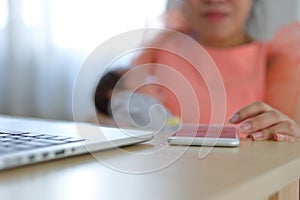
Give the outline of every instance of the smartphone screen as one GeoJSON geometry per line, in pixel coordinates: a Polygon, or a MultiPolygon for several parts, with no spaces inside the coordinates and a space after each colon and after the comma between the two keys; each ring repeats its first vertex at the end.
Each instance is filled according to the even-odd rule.
{"type": "Polygon", "coordinates": [[[199,125],[185,125],[181,127],[174,133],[173,137],[174,136],[193,137],[207,137],[214,138],[218,137],[227,138],[235,138],[236,136],[236,131],[237,133],[236,127],[232,126],[219,126],[199,125]]]}
{"type": "Polygon", "coordinates": [[[228,146],[235,147],[239,145],[239,140],[237,128],[234,126],[230,126],[208,125],[183,125],[170,137],[168,138],[168,142],[171,144],[182,145],[191,145],[214,146],[228,146]]]}

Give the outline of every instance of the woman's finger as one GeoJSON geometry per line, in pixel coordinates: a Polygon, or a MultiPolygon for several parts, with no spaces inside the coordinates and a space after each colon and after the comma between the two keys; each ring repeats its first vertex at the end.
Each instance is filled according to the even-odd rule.
{"type": "Polygon", "coordinates": [[[273,137],[273,133],[268,129],[263,129],[265,130],[258,131],[251,134],[250,137],[251,137],[253,141],[271,140],[273,137]]]}
{"type": "Polygon", "coordinates": [[[264,129],[272,126],[276,124],[285,120],[286,120],[286,116],[275,110],[269,110],[250,119],[240,125],[240,131],[244,133],[249,133],[264,129]]]}
{"type": "Polygon", "coordinates": [[[248,105],[241,109],[229,118],[228,122],[234,124],[241,122],[247,119],[255,116],[270,110],[272,110],[272,108],[266,104],[262,102],[258,101],[253,103],[252,103],[248,105]]]}
{"type": "Polygon", "coordinates": [[[283,142],[294,142],[296,141],[296,137],[289,135],[276,133],[275,135],[274,133],[273,139],[274,141],[283,142]]]}
{"type": "Polygon", "coordinates": [[[289,121],[284,121],[279,123],[264,129],[256,132],[254,132],[251,134],[251,138],[254,140],[266,140],[285,141],[294,141],[295,139],[296,134],[298,130],[297,126],[296,126],[292,123],[289,121]],[[284,137],[281,136],[284,135],[284,137]]]}

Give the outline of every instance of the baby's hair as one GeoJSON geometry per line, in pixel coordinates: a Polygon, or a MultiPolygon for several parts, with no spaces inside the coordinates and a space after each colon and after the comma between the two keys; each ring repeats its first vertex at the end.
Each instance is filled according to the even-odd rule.
{"type": "Polygon", "coordinates": [[[103,75],[97,85],[94,98],[96,108],[98,112],[108,115],[110,115],[109,112],[108,108],[110,104],[110,95],[120,79],[124,73],[124,70],[120,69],[116,69],[108,72],[103,75]]]}

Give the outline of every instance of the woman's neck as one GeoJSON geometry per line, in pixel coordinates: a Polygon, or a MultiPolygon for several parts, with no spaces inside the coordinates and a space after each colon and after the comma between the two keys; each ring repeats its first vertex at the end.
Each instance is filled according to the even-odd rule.
{"type": "Polygon", "coordinates": [[[225,39],[223,38],[212,38],[214,37],[209,38],[205,38],[199,37],[199,43],[205,46],[220,48],[227,48],[241,45],[250,43],[252,42],[252,38],[248,35],[245,33],[241,34],[238,34],[234,36],[229,37],[225,39]]]}

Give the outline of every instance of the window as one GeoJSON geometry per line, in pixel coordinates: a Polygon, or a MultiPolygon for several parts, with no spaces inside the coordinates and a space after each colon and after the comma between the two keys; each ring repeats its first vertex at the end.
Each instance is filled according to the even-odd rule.
{"type": "Polygon", "coordinates": [[[5,0],[0,0],[0,31],[2,28],[3,30],[5,26],[6,26],[8,18],[8,12],[7,1],[5,0]]]}
{"type": "Polygon", "coordinates": [[[144,27],[146,22],[150,19],[160,14],[163,10],[164,1],[160,0],[142,1],[144,0],[86,0],[82,1],[62,0],[53,0],[51,4],[52,4],[51,12],[54,13],[52,20],[52,30],[54,42],[59,46],[66,47],[90,47],[100,43],[104,40],[109,38],[115,35],[131,29],[140,28],[144,27]]]}
{"type": "MultiPolygon", "coordinates": [[[[150,1],[142,0],[78,0],[22,0],[22,17],[24,25],[28,27],[44,26],[51,31],[51,37],[55,45],[65,48],[80,48],[84,47],[89,48],[102,41],[122,32],[137,28],[141,28],[145,26],[147,21],[159,15],[165,8],[166,0],[152,0],[150,1]]],[[[7,17],[6,0],[0,0],[1,7],[0,8],[1,17],[0,26],[5,26],[7,17]]]]}
{"type": "MultiPolygon", "coordinates": [[[[61,119],[72,119],[72,99],[73,85],[76,80],[77,73],[88,54],[102,43],[116,35],[133,29],[142,28],[151,20],[163,12],[167,0],[0,0],[0,50],[3,54],[0,54],[0,93],[2,97],[0,101],[0,113],[32,116],[61,119]]],[[[83,106],[89,103],[85,102],[83,106]]]]}

